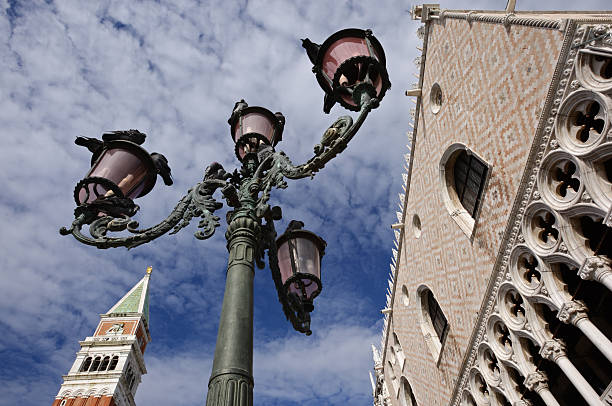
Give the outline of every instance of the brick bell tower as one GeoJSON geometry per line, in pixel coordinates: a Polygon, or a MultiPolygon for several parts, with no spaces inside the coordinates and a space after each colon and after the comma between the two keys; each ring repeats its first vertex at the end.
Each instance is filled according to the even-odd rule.
{"type": "Polygon", "coordinates": [[[149,320],[149,299],[148,288],[152,267],[148,267],[145,276],[105,314],[100,315],[101,319],[93,335],[80,342],[81,348],[77,353],[75,361],[67,375],[63,375],[63,382],[52,406],[135,406],[134,397],[142,376],[147,373],[143,356],[147,344],[151,341],[148,324],[149,320]]]}

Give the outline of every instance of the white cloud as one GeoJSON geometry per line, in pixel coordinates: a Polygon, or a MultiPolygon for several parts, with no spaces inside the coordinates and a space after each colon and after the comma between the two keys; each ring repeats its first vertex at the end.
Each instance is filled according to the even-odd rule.
{"type": "MultiPolygon", "coordinates": [[[[410,105],[403,93],[415,80],[416,26],[407,13],[409,4],[398,0],[360,2],[212,1],[12,1],[0,0],[0,185],[0,217],[2,224],[0,235],[0,326],[4,332],[0,340],[0,353],[5,365],[0,377],[7,391],[0,405],[22,404],[27,393],[31,404],[42,404],[53,397],[78,348],[77,341],[92,333],[99,317],[141,277],[147,265],[154,265],[151,307],[153,340],[147,355],[149,373],[138,395],[154,406],[165,392],[157,389],[181,386],[186,404],[200,404],[210,371],[210,357],[197,357],[196,353],[212,353],[225,276],[226,254],[222,226],[211,240],[203,242],[193,239],[194,226],[136,249],[94,250],[56,232],[72,221],[73,187],[88,169],[90,154],[72,143],[76,135],[97,136],[108,130],[137,128],[149,134],[145,148],[167,155],[176,181],[172,188],[161,185],[137,203],[143,208],[137,217],[143,226],[153,225],[168,214],[182,195],[201,178],[206,165],[217,160],[230,170],[237,166],[226,120],[238,98],[284,113],[288,120],[283,140],[278,149],[286,151],[296,164],[307,160],[323,132],[338,116],[348,114],[337,105],[329,116],[322,113],[322,94],[298,39],[308,37],[319,43],[336,30],[350,26],[371,28],[384,46],[393,87],[348,148],[311,181],[290,182],[288,190],[273,192],[271,203],[283,205],[284,219],[278,226],[279,233],[290,219],[300,219],[329,242],[324,263],[324,289],[312,318],[315,335],[308,340],[294,333],[282,339],[272,339],[280,331],[286,334],[284,320],[260,315],[255,374],[257,395],[271,405],[274,397],[285,400],[274,381],[278,379],[318,403],[345,404],[351,394],[368,397],[369,344],[379,329],[370,328],[380,318],[393,235],[388,225],[395,221],[410,105]],[[288,361],[301,357],[293,345],[311,350],[306,379],[294,363],[277,370],[273,361],[288,361]]],[[[585,1],[580,3],[550,2],[547,7],[605,8],[607,2],[585,1]]],[[[255,301],[262,308],[277,306],[273,288],[266,286],[255,301]]],[[[462,2],[451,7],[505,7],[505,2],[462,2]]],[[[540,2],[519,2],[519,6],[543,7],[540,2]]],[[[256,286],[268,277],[257,271],[256,286]]]]}
{"type": "MultiPolygon", "coordinates": [[[[271,405],[304,404],[310,402],[321,404],[361,404],[368,401],[371,394],[367,372],[371,366],[370,343],[376,341],[381,326],[364,327],[349,323],[323,326],[310,337],[301,336],[291,333],[286,337],[257,343],[254,355],[254,370],[255,382],[254,393],[255,405],[271,405]]],[[[208,371],[212,369],[211,347],[204,347],[199,352],[192,349],[185,354],[146,355],[149,373],[140,385],[136,400],[138,404],[154,405],[169,404],[183,406],[200,404],[205,398],[208,382],[208,371]]]]}

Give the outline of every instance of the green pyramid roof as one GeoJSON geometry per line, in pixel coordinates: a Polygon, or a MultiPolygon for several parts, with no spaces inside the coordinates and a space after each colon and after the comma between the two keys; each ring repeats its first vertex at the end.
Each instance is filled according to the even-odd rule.
{"type": "Polygon", "coordinates": [[[107,312],[108,315],[130,313],[142,313],[148,323],[149,317],[149,292],[148,285],[150,277],[150,270],[148,269],[146,275],[125,295],[107,312]]]}

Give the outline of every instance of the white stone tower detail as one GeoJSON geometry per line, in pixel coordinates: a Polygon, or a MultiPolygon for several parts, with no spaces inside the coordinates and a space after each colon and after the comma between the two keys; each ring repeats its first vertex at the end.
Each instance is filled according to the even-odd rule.
{"type": "Polygon", "coordinates": [[[146,275],[106,313],[100,315],[101,319],[93,335],[80,342],[81,348],[77,353],[75,361],[67,375],[63,375],[63,382],[52,406],[135,406],[134,397],[142,376],[146,371],[143,355],[147,345],[151,340],[149,332],[149,297],[148,288],[152,267],[148,267],[146,275]]]}

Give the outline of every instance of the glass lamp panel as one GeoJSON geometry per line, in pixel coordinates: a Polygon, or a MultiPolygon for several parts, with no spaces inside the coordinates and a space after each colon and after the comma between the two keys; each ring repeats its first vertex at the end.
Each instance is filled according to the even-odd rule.
{"type": "Polygon", "coordinates": [[[238,120],[234,132],[234,140],[236,143],[243,134],[254,133],[260,134],[268,140],[270,144],[272,144],[274,133],[274,124],[271,122],[269,117],[259,112],[251,112],[242,116],[240,120],[238,120]],[[238,127],[242,124],[242,128],[238,127]]]}
{"type": "MultiPolygon", "coordinates": [[[[281,273],[281,279],[283,284],[294,274],[292,269],[291,252],[293,253],[296,269],[296,273],[309,274],[316,276],[320,281],[320,255],[318,247],[314,242],[307,238],[298,238],[287,239],[278,249],[279,266],[281,273]]],[[[316,291],[319,287],[317,283],[309,279],[302,279],[306,289],[307,298],[311,298],[312,293],[316,291]]],[[[301,296],[301,290],[298,283],[291,283],[289,290],[301,296]]]]}
{"type": "MultiPolygon", "coordinates": [[[[133,198],[138,197],[145,187],[144,179],[147,174],[147,165],[140,157],[126,149],[113,148],[105,151],[101,157],[91,169],[87,176],[90,177],[101,177],[110,180],[118,186],[126,197],[133,198]]],[[[108,196],[112,194],[112,191],[108,191],[100,185],[96,185],[98,195],[103,196],[108,196]]],[[[86,193],[83,189],[79,194],[79,200],[85,204],[86,193]]],[[[97,198],[96,193],[91,193],[86,203],[90,203],[97,198]]],[[[95,186],[90,186],[90,192],[95,192],[91,189],[95,186]]]]}
{"type": "MultiPolygon", "coordinates": [[[[370,78],[376,91],[376,96],[380,96],[383,85],[382,77],[378,74],[370,78]]],[[[341,97],[346,103],[355,106],[359,106],[353,99],[351,95],[343,93],[341,97]]],[[[361,63],[358,64],[358,69],[367,69],[367,66],[362,68],[361,63]]],[[[355,82],[349,83],[349,85],[355,84],[355,82]]],[[[361,80],[356,81],[361,83],[361,80]]]]}
{"type": "Polygon", "coordinates": [[[361,55],[366,56],[371,56],[365,39],[356,37],[344,37],[331,44],[323,57],[322,66],[323,72],[331,79],[333,79],[337,69],[344,61],[352,57],[361,55]]]}
{"type": "Polygon", "coordinates": [[[246,145],[240,145],[238,148],[238,152],[241,160],[242,159],[243,159],[246,154],[250,152],[255,153],[257,153],[262,143],[264,142],[256,138],[249,138],[247,141],[246,145]]]}

